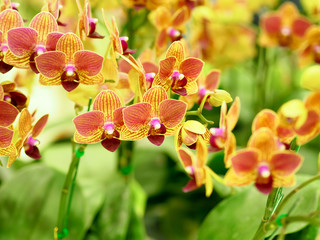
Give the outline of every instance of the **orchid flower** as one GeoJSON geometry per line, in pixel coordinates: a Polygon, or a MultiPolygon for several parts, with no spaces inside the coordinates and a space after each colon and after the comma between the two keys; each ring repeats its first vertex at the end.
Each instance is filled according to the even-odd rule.
{"type": "Polygon", "coordinates": [[[177,42],[172,43],[167,52],[164,60],[160,61],[160,65],[159,72],[155,77],[153,82],[153,86],[158,85],[163,86],[167,92],[171,88],[172,91],[180,95],[184,96],[196,93],[198,90],[198,86],[196,81],[202,70],[204,63],[199,59],[191,57],[185,58],[185,52],[183,44],[179,41],[175,41],[177,42]]]}
{"type": "Polygon", "coordinates": [[[8,52],[8,38],[7,34],[10,29],[18,28],[19,27],[23,27],[23,21],[20,15],[17,11],[10,9],[9,9],[2,11],[0,14],[0,72],[4,74],[5,73],[11,70],[13,66],[3,61],[5,57],[8,52]]]}
{"type": "Polygon", "coordinates": [[[180,100],[167,99],[167,95],[165,89],[160,86],[155,86],[151,88],[144,94],[142,102],[130,106],[123,110],[123,114],[124,122],[128,130],[125,131],[123,137],[127,140],[137,140],[147,136],[150,142],[158,146],[162,144],[166,136],[174,134],[184,117],[186,110],[186,104],[180,100]]]}
{"type": "Polygon", "coordinates": [[[5,81],[0,83],[0,100],[6,101],[14,106],[20,111],[27,106],[27,97],[21,92],[15,89],[16,88],[16,84],[12,82],[9,82],[5,81]]]}
{"type": "Polygon", "coordinates": [[[272,13],[268,13],[262,16],[261,23],[262,33],[261,33],[259,41],[261,45],[267,47],[278,46],[287,47],[291,49],[297,49],[301,43],[305,35],[307,30],[312,24],[304,17],[299,14],[297,7],[293,3],[289,2],[284,2],[281,6],[278,11],[272,13]]]}
{"type": "Polygon", "coordinates": [[[306,31],[305,40],[301,43],[301,47],[299,49],[299,65],[302,66],[306,66],[314,62],[318,64],[320,64],[320,27],[315,25],[313,26],[312,26],[306,31]]]}
{"type": "Polygon", "coordinates": [[[233,186],[240,186],[247,185],[253,182],[259,191],[265,194],[269,194],[273,188],[280,187],[291,186],[295,184],[295,180],[294,173],[298,170],[302,163],[302,157],[292,151],[282,150],[278,143],[277,139],[269,128],[260,128],[259,130],[255,131],[249,140],[247,148],[236,152],[231,158],[231,167],[228,171],[225,177],[226,183],[233,186]]]}
{"type": "Polygon", "coordinates": [[[220,117],[219,128],[214,127],[210,129],[211,136],[210,137],[210,151],[219,151],[225,149],[224,161],[227,168],[230,167],[230,155],[235,151],[236,145],[236,140],[234,135],[232,132],[238,120],[240,112],[240,100],[237,96],[227,113],[227,106],[225,102],[222,103],[220,117]]]}
{"type": "Polygon", "coordinates": [[[39,142],[36,138],[38,137],[44,128],[47,123],[48,119],[48,114],[43,116],[33,125],[33,117],[30,113],[26,107],[21,112],[19,119],[18,129],[19,133],[19,137],[15,141],[15,146],[17,150],[17,154],[9,157],[7,167],[10,167],[19,155],[23,147],[25,152],[29,157],[34,159],[38,159],[42,157],[37,146],[39,142]]]}
{"type": "Polygon", "coordinates": [[[86,85],[101,84],[104,82],[101,72],[103,57],[91,51],[87,51],[83,50],[83,45],[79,37],[73,33],[70,32],[63,35],[57,42],[56,51],[47,52],[42,54],[35,59],[37,67],[41,73],[39,80],[42,85],[61,85],[69,92],[76,88],[81,83],[86,85]]]}
{"type": "Polygon", "coordinates": [[[12,29],[8,31],[8,41],[9,51],[6,55],[4,59],[5,62],[14,66],[18,68],[31,68],[35,73],[39,73],[35,63],[35,58],[43,53],[47,51],[51,51],[55,50],[56,44],[58,40],[63,34],[57,32],[58,28],[56,21],[54,17],[51,13],[47,12],[41,12],[35,16],[30,23],[29,27],[20,27],[12,29]]]}
{"type": "Polygon", "coordinates": [[[76,116],[73,121],[77,130],[74,136],[75,142],[82,143],[94,143],[101,142],[102,146],[113,153],[120,145],[121,141],[120,142],[121,136],[120,134],[123,127],[123,117],[122,112],[124,108],[119,98],[116,93],[110,90],[104,90],[98,94],[93,103],[93,107],[92,111],[76,116]]]}
{"type": "Polygon", "coordinates": [[[45,10],[49,12],[54,16],[56,20],[58,25],[61,26],[66,26],[66,24],[65,24],[60,21],[59,20],[61,13],[61,11],[62,5],[61,5],[59,0],[46,0],[47,2],[48,3],[44,6],[43,10],[45,10]]]}
{"type": "Polygon", "coordinates": [[[189,149],[181,148],[178,150],[179,158],[185,170],[191,178],[191,179],[183,189],[184,192],[188,192],[196,189],[204,185],[206,192],[206,196],[208,197],[212,194],[213,188],[213,179],[211,178],[219,179],[216,173],[215,173],[206,165],[208,152],[206,144],[203,139],[200,138],[196,145],[196,157],[189,149]]]}

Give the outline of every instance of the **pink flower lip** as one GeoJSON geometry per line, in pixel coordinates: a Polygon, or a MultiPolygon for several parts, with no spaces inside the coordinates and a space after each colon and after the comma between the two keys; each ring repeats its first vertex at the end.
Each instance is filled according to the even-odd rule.
{"type": "Polygon", "coordinates": [[[214,128],[214,127],[210,129],[210,132],[213,136],[218,137],[222,137],[222,139],[225,135],[225,129],[224,127],[218,128],[214,128]]]}
{"type": "Polygon", "coordinates": [[[269,178],[271,174],[269,167],[267,164],[261,164],[258,168],[258,173],[259,177],[261,177],[265,179],[269,178]]]}
{"type": "Polygon", "coordinates": [[[35,50],[35,51],[37,54],[38,55],[39,55],[45,52],[46,50],[45,46],[39,45],[38,44],[35,50]]]}
{"type": "Polygon", "coordinates": [[[171,79],[175,81],[178,80],[182,80],[185,76],[179,72],[178,71],[174,71],[171,76],[171,79]]]}
{"type": "Polygon", "coordinates": [[[194,177],[195,173],[194,167],[192,166],[187,166],[185,169],[188,175],[192,177],[194,177]]]}
{"type": "Polygon", "coordinates": [[[202,98],[210,91],[208,90],[203,87],[201,88],[200,89],[198,93],[200,98],[202,98]]]}
{"type": "Polygon", "coordinates": [[[67,76],[69,77],[73,76],[76,71],[75,67],[72,65],[67,65],[65,69],[66,75],[67,76]]]}
{"type": "Polygon", "coordinates": [[[152,129],[153,127],[156,131],[157,130],[161,128],[161,123],[159,119],[160,118],[153,118],[150,123],[152,129]]]}
{"type": "Polygon", "coordinates": [[[2,44],[0,48],[0,50],[4,53],[8,50],[8,46],[4,44],[2,44]]]}
{"type": "Polygon", "coordinates": [[[37,139],[32,138],[32,135],[30,135],[27,140],[27,144],[31,146],[34,146],[40,143],[39,142],[37,139]]]}
{"type": "Polygon", "coordinates": [[[171,27],[169,28],[168,28],[167,32],[169,36],[173,39],[174,39],[178,38],[181,34],[180,31],[177,30],[172,27],[171,27]]]}
{"type": "Polygon", "coordinates": [[[284,36],[288,36],[291,35],[291,29],[287,27],[283,27],[281,30],[281,34],[284,36]]]}
{"type": "Polygon", "coordinates": [[[107,123],[105,123],[103,127],[106,131],[106,132],[108,135],[112,135],[113,134],[115,129],[114,128],[114,124],[109,122],[107,123]]]}
{"type": "Polygon", "coordinates": [[[156,74],[153,72],[149,73],[147,73],[145,74],[146,80],[147,81],[151,83],[152,83],[156,74]]]}

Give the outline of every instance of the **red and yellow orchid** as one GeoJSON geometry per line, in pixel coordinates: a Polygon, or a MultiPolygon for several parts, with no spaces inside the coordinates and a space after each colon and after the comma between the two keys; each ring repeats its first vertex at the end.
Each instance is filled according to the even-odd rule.
{"type": "Polygon", "coordinates": [[[45,6],[41,9],[49,12],[54,16],[56,20],[58,25],[61,26],[65,26],[67,25],[63,23],[58,19],[60,18],[62,5],[60,4],[60,0],[47,0],[47,2],[45,6]]]}
{"type": "Polygon", "coordinates": [[[177,42],[172,43],[168,50],[166,54],[166,58],[160,62],[159,73],[155,77],[153,82],[153,86],[158,85],[163,86],[167,92],[170,88],[174,92],[180,95],[184,96],[196,93],[198,90],[197,80],[202,70],[204,63],[200,59],[191,57],[185,58],[185,50],[183,44],[179,41],[175,41],[177,42]]]}
{"type": "Polygon", "coordinates": [[[20,5],[20,3],[15,2],[11,2],[11,0],[5,0],[1,1],[4,3],[0,6],[0,12],[1,12],[7,9],[11,9],[17,11],[18,11],[18,9],[20,5]]]}
{"type": "Polygon", "coordinates": [[[123,114],[124,122],[128,130],[126,130],[123,137],[127,140],[136,140],[141,139],[147,136],[150,142],[158,146],[162,144],[166,136],[174,134],[185,115],[187,104],[181,101],[172,99],[167,99],[167,95],[165,89],[160,86],[155,86],[151,88],[144,94],[142,102],[130,106],[123,110],[123,114]]]}
{"type": "Polygon", "coordinates": [[[7,167],[10,167],[19,155],[23,147],[25,152],[25,154],[34,159],[38,159],[42,157],[37,146],[40,142],[36,139],[42,131],[47,123],[48,119],[48,114],[43,116],[33,125],[34,118],[32,113],[32,116],[26,107],[21,112],[19,119],[18,128],[18,137],[14,141],[15,146],[17,150],[17,154],[9,156],[7,167]]]}
{"type": "Polygon", "coordinates": [[[181,148],[178,150],[179,158],[185,170],[191,178],[191,179],[183,189],[184,192],[188,192],[197,189],[203,185],[205,186],[206,196],[208,197],[212,194],[213,188],[213,178],[221,181],[219,177],[206,165],[208,152],[206,144],[203,139],[199,138],[199,140],[196,145],[196,157],[189,149],[181,148]]]}
{"type": "Polygon", "coordinates": [[[56,51],[47,52],[36,57],[36,64],[41,74],[39,80],[42,85],[62,85],[64,89],[70,92],[74,89],[81,83],[86,85],[101,84],[104,82],[103,77],[101,73],[103,58],[97,54],[91,51],[85,51],[82,43],[79,37],[73,33],[70,32],[63,35],[58,41],[56,47],[56,51]]]}
{"type": "Polygon", "coordinates": [[[189,148],[192,149],[196,149],[197,143],[199,138],[205,139],[204,140],[209,143],[210,138],[210,131],[204,126],[199,122],[194,120],[189,120],[185,122],[184,122],[175,135],[175,146],[177,150],[184,144],[189,148]]]}
{"type": "Polygon", "coordinates": [[[35,63],[35,58],[43,53],[47,51],[51,51],[55,50],[56,44],[58,40],[63,34],[57,32],[58,26],[54,17],[51,13],[47,12],[41,12],[35,16],[30,23],[29,27],[25,27],[15,28],[8,31],[8,40],[9,52],[5,56],[4,61],[7,63],[19,68],[31,68],[35,73],[39,73],[35,63]],[[22,38],[25,41],[21,41],[22,38]]]}
{"type": "Polygon", "coordinates": [[[224,158],[225,166],[228,168],[231,164],[230,159],[230,155],[235,151],[236,147],[236,140],[234,135],[232,132],[238,120],[240,112],[240,100],[237,96],[227,113],[227,106],[225,102],[222,103],[220,117],[219,128],[214,127],[210,129],[211,136],[210,137],[210,151],[219,151],[224,149],[225,153],[224,158]]]}
{"type": "Polygon", "coordinates": [[[82,143],[94,143],[101,142],[102,146],[113,153],[120,145],[121,133],[124,124],[123,121],[123,116],[122,112],[125,107],[124,107],[116,93],[110,90],[104,90],[98,94],[93,103],[93,107],[92,111],[82,114],[74,118],[73,122],[74,122],[76,128],[76,132],[74,136],[75,142],[82,143]]]}
{"type": "Polygon", "coordinates": [[[91,8],[89,0],[85,0],[84,7],[84,9],[82,9],[80,2],[77,0],[77,4],[80,12],[79,15],[78,29],[79,33],[81,39],[83,39],[83,33],[81,32],[85,32],[85,35],[90,38],[99,38],[101,39],[105,37],[103,36],[102,36],[97,32],[96,31],[96,25],[98,21],[98,19],[96,18],[92,18],[91,13],[91,8]]]}
{"type": "Polygon", "coordinates": [[[289,2],[285,2],[280,8],[277,12],[272,13],[268,13],[262,16],[261,23],[261,28],[262,30],[259,41],[262,46],[269,47],[278,46],[287,47],[291,49],[297,49],[301,43],[305,34],[307,30],[311,25],[309,21],[304,17],[300,15],[298,9],[293,3],[289,2]]]}
{"type": "Polygon", "coordinates": [[[16,84],[12,82],[5,81],[0,83],[0,100],[6,101],[14,106],[20,111],[27,106],[27,97],[21,92],[15,89],[16,88],[16,84]]]}
{"type": "Polygon", "coordinates": [[[165,7],[158,7],[155,11],[151,13],[150,17],[153,23],[158,31],[158,35],[156,41],[156,46],[157,54],[160,55],[164,51],[167,46],[168,42],[172,43],[172,42],[180,40],[182,38],[182,34],[185,30],[184,24],[189,18],[189,13],[187,7],[182,7],[178,9],[172,14],[169,9],[165,7]]]}
{"type": "Polygon", "coordinates": [[[302,157],[292,151],[284,150],[279,146],[277,139],[269,128],[260,128],[259,130],[255,131],[249,140],[247,148],[236,152],[231,158],[231,167],[228,171],[225,178],[227,185],[240,186],[247,185],[253,182],[259,191],[265,194],[269,194],[273,188],[291,186],[295,184],[295,180],[294,173],[298,170],[302,163],[302,157]]]}
{"type": "Polygon", "coordinates": [[[4,74],[5,73],[11,70],[13,66],[4,62],[5,55],[8,53],[8,39],[7,34],[10,29],[18,28],[19,27],[23,27],[23,21],[20,15],[17,11],[10,9],[9,9],[2,11],[0,14],[0,72],[4,74]]]}

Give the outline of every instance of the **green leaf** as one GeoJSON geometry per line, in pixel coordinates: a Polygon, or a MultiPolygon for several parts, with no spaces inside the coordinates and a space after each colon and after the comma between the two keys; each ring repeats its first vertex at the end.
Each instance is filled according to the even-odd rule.
{"type": "Polygon", "coordinates": [[[214,208],[208,215],[199,229],[198,240],[228,240],[251,239],[259,225],[264,212],[267,196],[262,194],[252,187],[250,187],[239,193],[223,201],[214,208]]]}
{"type": "MultiPolygon", "coordinates": [[[[17,239],[40,240],[52,240],[54,227],[56,226],[58,211],[60,196],[65,177],[63,174],[40,164],[35,164],[24,168],[2,185],[0,189],[0,233],[0,240],[13,240],[17,239]]],[[[82,239],[85,232],[84,224],[85,220],[84,214],[84,210],[86,206],[84,199],[79,188],[76,185],[73,198],[71,210],[69,218],[69,239],[82,239]]]]}

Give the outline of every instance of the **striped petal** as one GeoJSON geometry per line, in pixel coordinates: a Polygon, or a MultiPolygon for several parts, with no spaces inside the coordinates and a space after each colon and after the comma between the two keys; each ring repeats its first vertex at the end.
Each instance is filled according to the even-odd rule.
{"type": "Polygon", "coordinates": [[[121,102],[119,98],[116,93],[110,90],[107,90],[100,92],[95,99],[93,105],[93,110],[96,110],[104,113],[105,115],[105,119],[107,119],[107,121],[111,121],[113,118],[113,113],[114,111],[122,106],[121,102]]]}
{"type": "Polygon", "coordinates": [[[134,141],[142,139],[146,137],[147,137],[149,130],[150,127],[147,125],[143,127],[138,131],[132,131],[126,127],[121,128],[120,137],[121,140],[125,140],[134,141]]]}
{"type": "Polygon", "coordinates": [[[185,169],[187,167],[192,167],[193,165],[193,155],[190,150],[183,148],[181,148],[178,150],[179,158],[181,162],[185,169]]]}
{"type": "Polygon", "coordinates": [[[56,47],[57,43],[61,36],[63,36],[63,33],[57,32],[51,32],[53,33],[49,33],[47,37],[46,43],[46,47],[47,51],[52,51],[56,50],[56,47]]]}
{"type": "Polygon", "coordinates": [[[202,60],[195,58],[190,57],[182,61],[179,67],[179,72],[183,74],[187,78],[188,82],[196,81],[200,74],[202,70],[204,63],[202,60]]]}
{"type": "MultiPolygon", "coordinates": [[[[15,55],[9,50],[8,50],[5,55],[3,61],[4,62],[7,64],[17,67],[17,68],[28,69],[30,68],[30,57],[32,53],[33,52],[25,53],[27,54],[21,57],[18,57],[15,55]]],[[[7,66],[6,69],[8,68],[7,66]]]]}
{"type": "Polygon", "coordinates": [[[79,75],[79,82],[86,85],[100,85],[104,83],[104,78],[102,74],[103,73],[98,73],[97,75],[93,76],[89,77],[91,76],[86,75],[81,72],[77,75],[79,75]]]}
{"type": "Polygon", "coordinates": [[[0,101],[0,110],[1,108],[0,115],[0,126],[7,127],[11,125],[15,120],[19,112],[14,106],[4,101],[0,101]]]}
{"type": "Polygon", "coordinates": [[[14,134],[13,130],[3,127],[0,127],[0,148],[5,148],[9,146],[11,142],[13,137],[13,132],[14,134]]]}
{"type": "Polygon", "coordinates": [[[47,35],[52,32],[57,32],[58,30],[58,26],[56,20],[52,14],[44,11],[39,13],[34,17],[30,23],[29,27],[33,28],[34,29],[38,32],[39,36],[39,42],[43,44],[47,43],[46,42],[47,35]]]}
{"type": "Polygon", "coordinates": [[[37,121],[32,130],[32,137],[35,138],[40,134],[47,123],[49,115],[47,114],[43,116],[37,121]]]}
{"type": "Polygon", "coordinates": [[[166,127],[171,128],[175,127],[176,126],[181,122],[185,115],[187,107],[186,103],[182,101],[172,99],[168,99],[161,102],[159,108],[159,115],[161,123],[165,125],[166,127]]]}
{"type": "MultiPolygon", "coordinates": [[[[17,156],[17,150],[15,146],[13,145],[15,144],[12,144],[7,147],[5,148],[0,148],[0,156],[10,156],[8,157],[13,156],[14,158],[15,161],[15,156],[17,156]]],[[[10,157],[8,161],[8,166],[6,167],[10,167],[11,163],[9,166],[10,159],[10,157]]]]}
{"type": "Polygon", "coordinates": [[[132,131],[138,131],[148,124],[151,120],[151,116],[152,106],[148,103],[138,103],[128,107],[123,110],[123,116],[124,122],[128,129],[132,131]]]}
{"type": "Polygon", "coordinates": [[[56,48],[56,50],[64,52],[67,56],[67,61],[73,61],[74,53],[76,53],[78,51],[83,50],[83,45],[80,39],[76,34],[69,32],[60,37],[60,38],[57,43],[56,48]]]}
{"type": "Polygon", "coordinates": [[[86,137],[85,137],[81,135],[76,131],[74,135],[74,141],[78,143],[89,144],[91,144],[96,143],[101,141],[101,137],[103,133],[103,129],[99,129],[98,131],[94,132],[94,134],[90,136],[86,137]]]}
{"type": "Polygon", "coordinates": [[[183,128],[181,131],[181,137],[182,141],[185,145],[189,146],[195,143],[196,143],[196,142],[198,138],[198,134],[195,133],[187,130],[183,128]]]}
{"type": "Polygon", "coordinates": [[[34,50],[35,45],[37,44],[38,34],[34,29],[25,27],[21,27],[19,28],[15,28],[8,31],[8,45],[10,50],[15,56],[22,57],[32,53],[34,50]],[[20,40],[23,39],[23,41],[20,40]]]}
{"type": "Polygon", "coordinates": [[[48,78],[54,78],[58,76],[61,76],[65,69],[66,65],[66,54],[60,51],[49,51],[51,52],[46,52],[40,55],[35,58],[36,65],[38,69],[41,74],[48,78]]]}
{"type": "Polygon", "coordinates": [[[234,156],[231,157],[232,167],[235,173],[239,176],[244,176],[252,172],[256,171],[259,162],[260,156],[259,152],[257,150],[251,149],[244,149],[246,150],[241,150],[237,152],[234,156]]]}
{"type": "Polygon", "coordinates": [[[285,177],[293,174],[298,170],[301,165],[303,160],[301,156],[295,153],[291,152],[276,152],[272,157],[270,161],[271,171],[273,175],[276,175],[281,177],[285,177]]]}
{"type": "Polygon", "coordinates": [[[9,30],[14,28],[23,27],[23,20],[19,13],[17,11],[10,9],[6,9],[0,13],[0,31],[4,34],[4,38],[6,41],[6,34],[9,30]]]}
{"type": "Polygon", "coordinates": [[[61,76],[59,75],[55,76],[57,77],[52,78],[48,78],[42,75],[40,75],[39,78],[39,83],[43,85],[50,86],[54,86],[61,85],[61,76]]]}
{"type": "Polygon", "coordinates": [[[177,61],[176,66],[178,66],[185,58],[185,52],[183,44],[179,41],[176,41],[172,43],[167,51],[166,56],[166,58],[171,57],[175,57],[177,61]]]}
{"type": "Polygon", "coordinates": [[[96,134],[96,133],[100,131],[101,127],[102,129],[104,125],[104,116],[103,112],[97,111],[92,111],[90,112],[84,113],[74,118],[73,121],[75,125],[77,132],[84,137],[89,137],[96,134]]]}
{"type": "Polygon", "coordinates": [[[177,61],[175,57],[168,57],[163,60],[160,61],[159,66],[159,77],[160,79],[164,79],[168,78],[172,75],[176,61],[177,61]]]}
{"type": "Polygon", "coordinates": [[[74,63],[77,70],[78,74],[82,75],[93,76],[97,75],[101,70],[102,69],[103,57],[93,52],[89,51],[83,51],[85,50],[81,51],[77,51],[74,55],[74,63]]]}
{"type": "Polygon", "coordinates": [[[167,95],[165,90],[163,87],[159,86],[155,86],[151,88],[144,94],[143,98],[143,102],[149,103],[152,107],[152,117],[159,116],[159,107],[161,102],[167,99],[167,95]]]}
{"type": "Polygon", "coordinates": [[[123,118],[123,109],[127,108],[125,107],[121,107],[113,111],[113,119],[112,117],[113,123],[116,125],[114,126],[120,127],[124,125],[123,118]]]}
{"type": "MultiPolygon", "coordinates": [[[[19,133],[22,140],[24,140],[30,133],[32,129],[32,117],[29,111],[26,108],[22,110],[19,119],[19,133]]],[[[20,143],[23,144],[23,143],[24,142],[20,143]]]]}

